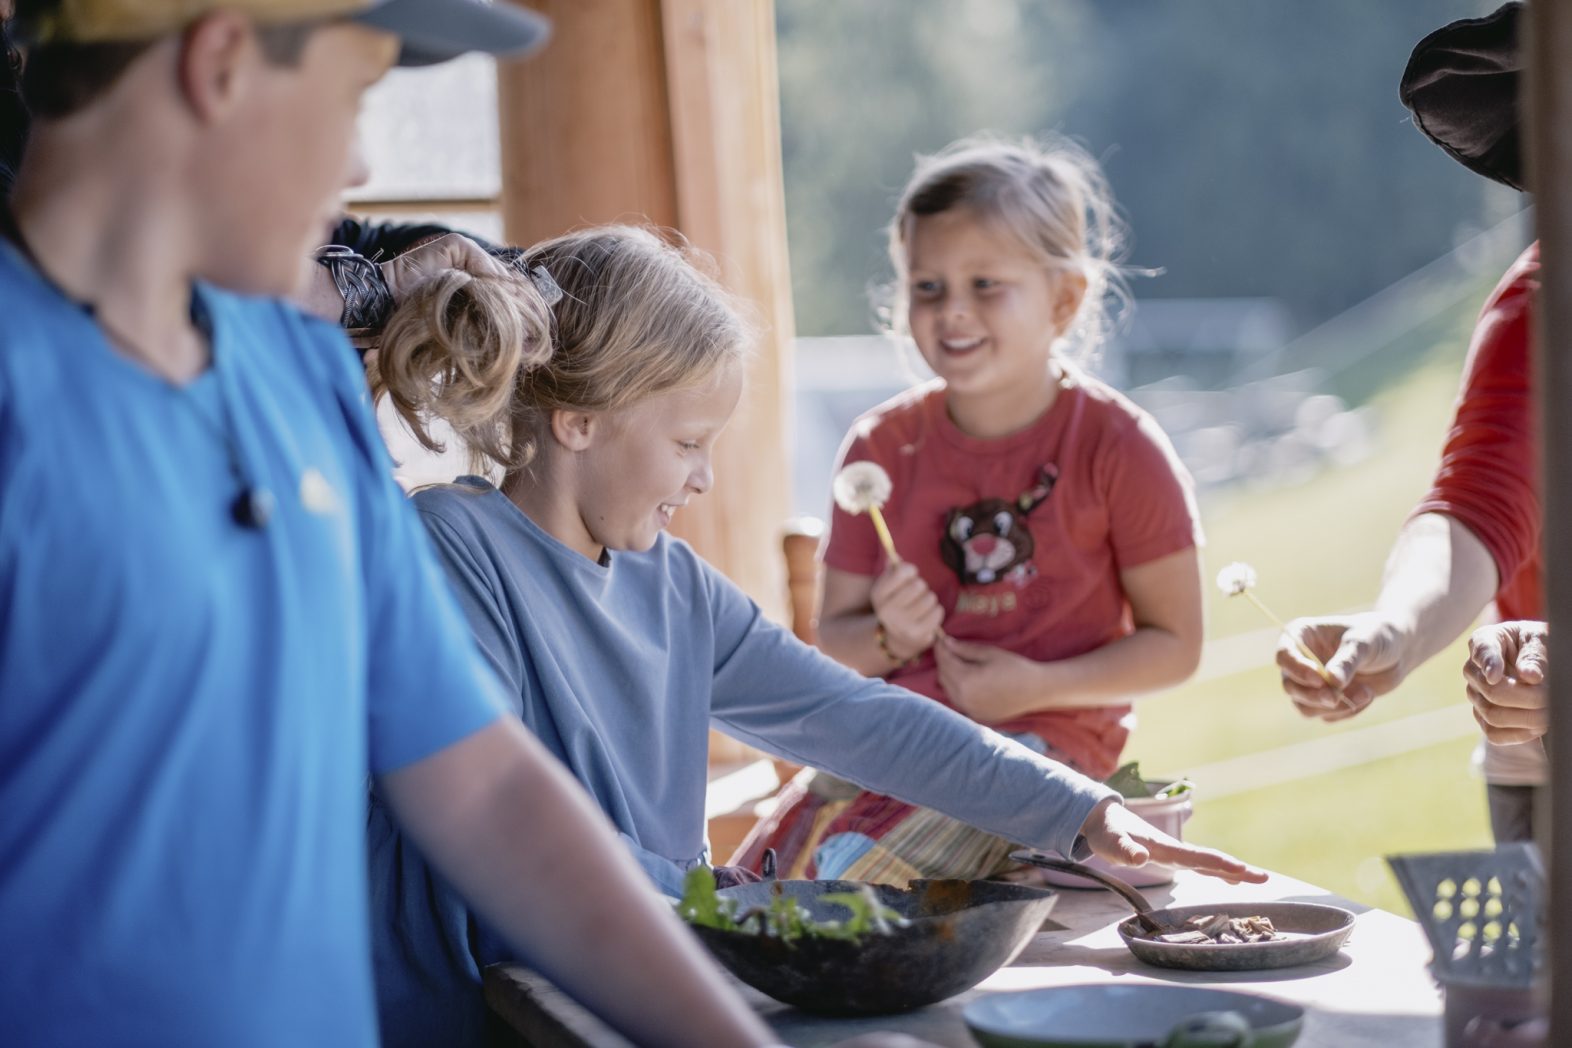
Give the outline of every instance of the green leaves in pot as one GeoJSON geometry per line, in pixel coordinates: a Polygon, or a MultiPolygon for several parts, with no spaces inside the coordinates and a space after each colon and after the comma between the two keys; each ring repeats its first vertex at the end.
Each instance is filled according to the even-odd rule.
{"type": "Polygon", "coordinates": [[[1126,799],[1146,799],[1150,798],[1169,799],[1179,796],[1193,789],[1195,785],[1189,780],[1183,778],[1171,781],[1159,781],[1146,780],[1141,776],[1138,760],[1121,765],[1104,783],[1126,799]]]}
{"type": "Polygon", "coordinates": [[[704,865],[689,870],[684,880],[684,892],[676,907],[679,916],[693,925],[776,938],[787,944],[806,937],[846,940],[856,942],[867,933],[887,935],[908,923],[898,912],[882,904],[871,885],[864,885],[855,892],[826,893],[820,897],[821,901],[842,906],[849,912],[845,919],[816,921],[808,910],[787,894],[775,895],[767,907],[754,907],[739,914],[736,900],[721,898],[717,893],[713,872],[704,865]]]}

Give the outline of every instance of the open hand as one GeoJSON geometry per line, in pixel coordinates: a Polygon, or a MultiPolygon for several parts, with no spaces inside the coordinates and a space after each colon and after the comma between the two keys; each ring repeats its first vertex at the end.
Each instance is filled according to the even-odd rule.
{"type": "Polygon", "coordinates": [[[900,659],[915,658],[932,645],[943,621],[944,612],[937,597],[912,564],[903,561],[889,566],[873,583],[870,598],[877,620],[885,630],[886,644],[891,654],[900,659]]]}
{"type": "Polygon", "coordinates": [[[1545,622],[1515,621],[1479,628],[1469,639],[1469,657],[1463,671],[1476,720],[1491,742],[1507,744],[1528,742],[1546,735],[1549,725],[1548,696],[1548,626],[1545,622]]]}
{"type": "Polygon", "coordinates": [[[1303,716],[1337,722],[1359,714],[1377,697],[1396,688],[1407,671],[1400,664],[1402,637],[1395,623],[1373,612],[1346,616],[1296,619],[1288,623],[1286,632],[1279,640],[1276,657],[1283,688],[1303,716]],[[1324,679],[1296,645],[1296,639],[1324,662],[1332,683],[1324,679]]]}
{"type": "Polygon", "coordinates": [[[1267,873],[1217,850],[1194,846],[1175,839],[1146,822],[1114,798],[1108,798],[1098,804],[1084,822],[1080,831],[1095,854],[1106,860],[1125,865],[1140,866],[1149,861],[1190,869],[1234,883],[1244,882],[1261,883],[1267,879],[1267,873]]]}
{"type": "Polygon", "coordinates": [[[946,695],[956,708],[977,722],[987,724],[1003,723],[1040,704],[1041,664],[997,646],[960,640],[941,633],[934,646],[939,681],[946,695]]]}

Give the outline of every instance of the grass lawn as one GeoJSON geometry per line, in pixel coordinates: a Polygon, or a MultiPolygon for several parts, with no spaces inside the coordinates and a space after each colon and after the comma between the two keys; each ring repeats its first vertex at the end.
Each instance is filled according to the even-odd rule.
{"type": "Polygon", "coordinates": [[[1380,857],[1389,853],[1489,846],[1483,783],[1470,774],[1467,761],[1475,740],[1458,673],[1466,653],[1460,641],[1359,717],[1334,727],[1300,718],[1281,691],[1272,661],[1276,641],[1269,622],[1247,601],[1226,598],[1209,583],[1221,565],[1237,560],[1251,563],[1261,576],[1256,594],[1283,619],[1367,606],[1374,597],[1389,544],[1433,473],[1451,412],[1470,315],[1461,311],[1444,337],[1397,383],[1370,400],[1380,417],[1375,453],[1354,465],[1332,468],[1295,487],[1230,493],[1205,504],[1208,640],[1253,635],[1228,666],[1139,705],[1140,725],[1125,752],[1151,773],[1183,772],[1212,762],[1348,733],[1430,711],[1455,708],[1457,730],[1441,715],[1448,737],[1341,770],[1325,771],[1310,761],[1288,761],[1260,786],[1209,800],[1204,777],[1198,779],[1197,808],[1186,835],[1363,902],[1406,914],[1406,904],[1380,857]]]}

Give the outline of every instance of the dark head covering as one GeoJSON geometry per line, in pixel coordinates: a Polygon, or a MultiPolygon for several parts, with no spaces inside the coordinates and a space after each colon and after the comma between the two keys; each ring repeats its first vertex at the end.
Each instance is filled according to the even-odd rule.
{"type": "Polygon", "coordinates": [[[10,43],[8,23],[0,19],[0,202],[8,198],[27,135],[29,120],[19,92],[20,56],[10,43]]]}
{"type": "Polygon", "coordinates": [[[1415,46],[1400,82],[1400,100],[1412,112],[1415,126],[1460,163],[1479,174],[1522,191],[1524,185],[1517,101],[1523,62],[1518,43],[1523,3],[1513,0],[1486,17],[1457,20],[1429,34],[1415,46]]]}

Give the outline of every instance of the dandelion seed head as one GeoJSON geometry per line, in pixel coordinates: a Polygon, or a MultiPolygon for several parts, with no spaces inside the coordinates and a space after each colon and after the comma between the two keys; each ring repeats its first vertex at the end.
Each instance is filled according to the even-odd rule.
{"type": "Polygon", "coordinates": [[[1256,571],[1248,564],[1241,562],[1233,562],[1224,567],[1217,576],[1217,587],[1230,597],[1243,594],[1257,584],[1258,578],[1256,571]]]}
{"type": "Polygon", "coordinates": [[[887,472],[875,462],[862,461],[848,464],[836,476],[832,485],[834,499],[841,509],[852,514],[863,514],[873,507],[882,507],[891,494],[892,482],[887,472]]]}

